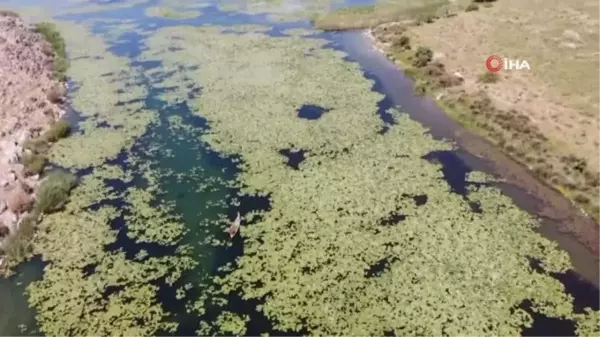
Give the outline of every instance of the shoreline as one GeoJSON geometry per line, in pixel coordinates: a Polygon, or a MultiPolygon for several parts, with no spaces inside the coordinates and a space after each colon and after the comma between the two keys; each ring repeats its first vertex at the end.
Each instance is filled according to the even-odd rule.
{"type": "Polygon", "coordinates": [[[67,90],[64,75],[66,64],[56,47],[61,41],[51,24],[45,23],[34,24],[27,22],[17,14],[9,11],[1,11],[0,16],[0,77],[0,107],[3,124],[0,130],[0,246],[5,254],[0,257],[0,273],[10,274],[11,267],[27,256],[35,224],[41,214],[35,204],[40,198],[39,193],[40,187],[46,180],[45,168],[47,160],[44,154],[50,146],[68,133],[68,124],[59,122],[65,114],[64,104],[67,90]]]}
{"type": "MultiPolygon", "coordinates": [[[[543,207],[534,213],[542,218],[549,219],[557,223],[557,227],[560,232],[571,235],[584,246],[596,257],[600,256],[599,228],[597,223],[577,205],[558,190],[541,179],[524,164],[494,144],[489,138],[464,124],[456,115],[450,112],[439,97],[434,97],[431,93],[427,93],[427,97],[450,119],[462,127],[467,132],[460,132],[454,135],[454,139],[459,146],[475,156],[482,158],[494,164],[493,171],[511,184],[527,191],[542,201],[543,207]]],[[[386,51],[387,45],[376,38],[373,33],[373,29],[365,29],[362,34],[369,42],[374,50],[380,53],[391,62],[406,76],[405,69],[409,67],[401,60],[393,58],[386,51]]],[[[416,84],[416,80],[412,79],[413,84],[416,84]]]]}

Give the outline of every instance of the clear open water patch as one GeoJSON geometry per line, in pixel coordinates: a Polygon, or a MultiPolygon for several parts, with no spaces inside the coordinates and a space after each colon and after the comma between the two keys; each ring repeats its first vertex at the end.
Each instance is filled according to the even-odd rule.
{"type": "Polygon", "coordinates": [[[308,104],[304,104],[306,105],[302,105],[297,111],[297,114],[299,118],[310,120],[316,120],[320,118],[326,113],[330,110],[329,109],[316,105],[308,104]]]}
{"type": "Polygon", "coordinates": [[[298,170],[300,165],[306,158],[305,156],[306,152],[305,150],[299,150],[283,149],[278,152],[283,156],[287,157],[288,161],[287,161],[286,165],[296,170],[298,170]]]}

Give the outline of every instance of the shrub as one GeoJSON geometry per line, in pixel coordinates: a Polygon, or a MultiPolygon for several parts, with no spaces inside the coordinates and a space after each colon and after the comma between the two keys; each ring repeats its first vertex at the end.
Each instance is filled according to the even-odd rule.
{"type": "Polygon", "coordinates": [[[12,17],[16,18],[19,17],[19,14],[13,11],[9,10],[0,10],[0,17],[12,17]]]}
{"type": "Polygon", "coordinates": [[[410,43],[410,39],[409,37],[405,35],[401,35],[401,36],[395,39],[394,40],[392,43],[392,47],[397,48],[405,49],[410,43]]]}
{"type": "Polygon", "coordinates": [[[590,199],[588,196],[580,193],[577,193],[574,198],[575,199],[573,200],[579,204],[586,204],[590,203],[591,200],[590,199]]]}
{"type": "Polygon", "coordinates": [[[408,77],[414,80],[415,79],[417,78],[418,74],[418,73],[417,69],[411,67],[409,68],[404,69],[404,74],[408,77]]]}
{"type": "Polygon", "coordinates": [[[49,129],[43,134],[43,139],[48,142],[55,142],[59,140],[68,136],[70,131],[70,126],[68,122],[63,120],[59,120],[51,125],[49,129]]]}
{"type": "Polygon", "coordinates": [[[34,153],[25,153],[22,159],[22,163],[25,167],[25,173],[28,175],[34,175],[42,173],[46,164],[46,158],[42,155],[34,153]]]}
{"type": "Polygon", "coordinates": [[[443,63],[437,61],[433,61],[428,64],[424,67],[423,68],[424,73],[429,76],[434,77],[442,76],[442,75],[446,73],[444,64],[441,64],[443,63]]]}
{"type": "Polygon", "coordinates": [[[423,80],[420,80],[416,82],[415,86],[414,91],[416,95],[424,95],[428,90],[428,84],[427,82],[423,80]]]}
{"type": "Polygon", "coordinates": [[[432,60],[433,56],[433,52],[430,48],[420,46],[417,50],[414,57],[413,62],[413,66],[420,68],[424,67],[425,66],[432,60]]]}
{"type": "Polygon", "coordinates": [[[461,84],[463,80],[461,78],[451,74],[445,73],[438,77],[437,78],[437,85],[445,88],[450,87],[456,86],[461,84]]]}
{"type": "Polygon", "coordinates": [[[466,12],[475,11],[479,10],[479,6],[475,3],[470,3],[466,8],[465,10],[466,12]]]}
{"type": "Polygon", "coordinates": [[[62,81],[66,80],[66,73],[68,66],[66,51],[66,45],[64,40],[53,23],[46,22],[42,22],[35,25],[35,31],[43,35],[44,37],[51,45],[55,55],[53,64],[55,77],[59,80],[62,81]]]}
{"type": "Polygon", "coordinates": [[[37,202],[35,206],[36,213],[48,213],[60,209],[67,201],[70,192],[76,183],[76,177],[70,173],[63,171],[53,171],[42,183],[38,192],[37,202]]]}
{"type": "Polygon", "coordinates": [[[26,238],[30,239],[33,238],[34,233],[37,222],[38,215],[35,211],[31,213],[22,218],[21,222],[19,223],[18,232],[19,233],[21,234],[22,238],[26,238]]]}
{"type": "Polygon", "coordinates": [[[10,235],[10,230],[7,226],[3,225],[0,225],[0,238],[2,238],[6,237],[10,235]]]}
{"type": "Polygon", "coordinates": [[[3,246],[3,250],[6,256],[7,261],[5,262],[10,266],[14,266],[27,259],[32,251],[31,246],[31,238],[24,235],[19,231],[14,235],[8,237],[4,242],[3,246]]]}
{"type": "Polygon", "coordinates": [[[63,97],[65,94],[65,90],[63,86],[59,84],[57,84],[51,88],[47,94],[47,97],[50,102],[55,103],[59,103],[62,101],[63,97]]]}
{"type": "Polygon", "coordinates": [[[423,23],[432,23],[439,18],[437,15],[429,13],[425,14],[417,15],[416,24],[419,25],[423,23]]]}
{"type": "Polygon", "coordinates": [[[499,81],[500,80],[500,76],[495,72],[489,72],[489,71],[484,73],[479,76],[479,81],[483,83],[495,83],[499,81]]]}
{"type": "Polygon", "coordinates": [[[47,142],[42,139],[38,138],[34,138],[36,139],[29,139],[25,142],[23,146],[25,150],[26,149],[29,150],[35,153],[43,153],[48,150],[48,146],[47,142]]]}
{"type": "MultiPolygon", "coordinates": [[[[22,218],[17,231],[13,236],[8,236],[5,241],[3,246],[3,250],[6,256],[7,260],[9,266],[13,266],[27,259],[30,255],[32,250],[31,243],[37,222],[38,214],[33,211],[33,214],[29,214],[22,218]]],[[[7,229],[9,228],[2,226],[7,229]]]]}

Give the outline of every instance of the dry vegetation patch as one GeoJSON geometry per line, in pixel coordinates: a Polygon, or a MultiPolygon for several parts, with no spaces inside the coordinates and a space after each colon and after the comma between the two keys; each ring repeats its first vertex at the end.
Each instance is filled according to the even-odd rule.
{"type": "Polygon", "coordinates": [[[340,30],[369,28],[380,24],[401,21],[409,21],[416,24],[427,23],[431,23],[441,17],[450,16],[461,8],[464,0],[453,1],[443,0],[428,0],[394,1],[384,1],[378,2],[374,5],[349,7],[340,9],[327,14],[318,16],[314,18],[316,28],[327,30],[340,30]]]}
{"type": "Polygon", "coordinates": [[[469,127],[484,134],[519,161],[525,164],[541,178],[556,187],[598,220],[598,110],[599,106],[598,61],[599,40],[598,31],[598,4],[579,0],[567,3],[556,1],[527,1],[503,0],[481,5],[474,11],[475,3],[467,4],[459,15],[445,17],[429,24],[409,25],[399,33],[392,22],[372,29],[372,34],[392,59],[401,60],[410,76],[418,79],[417,92],[438,92],[436,96],[444,98],[443,103],[452,115],[469,127]],[[491,55],[529,61],[531,71],[503,71],[493,75],[487,72],[485,61],[491,55]],[[425,59],[410,49],[418,50],[422,45],[430,48],[435,56],[425,59]],[[407,39],[416,46],[398,48],[396,41],[400,38],[407,39]],[[448,74],[458,75],[462,81],[448,81],[448,74]],[[429,60],[444,66],[432,66],[429,60]]]}

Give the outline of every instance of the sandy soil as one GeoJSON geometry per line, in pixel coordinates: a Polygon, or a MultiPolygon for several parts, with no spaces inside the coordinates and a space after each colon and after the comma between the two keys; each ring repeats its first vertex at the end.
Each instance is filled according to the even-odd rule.
{"type": "Polygon", "coordinates": [[[48,125],[62,116],[65,112],[60,106],[61,97],[56,97],[56,93],[64,94],[65,85],[53,79],[53,51],[51,45],[39,34],[33,31],[30,26],[17,17],[5,14],[0,16],[0,186],[0,227],[7,226],[12,234],[17,230],[19,221],[32,207],[39,176],[25,176],[24,167],[20,162],[24,153],[23,146],[28,139],[35,137],[47,129],[48,125]]]}
{"type": "Polygon", "coordinates": [[[598,22],[599,5],[597,1],[577,0],[572,1],[544,0],[525,1],[515,0],[498,0],[489,8],[484,8],[410,29],[420,42],[445,55],[443,62],[450,71],[457,71],[464,75],[465,81],[464,89],[468,92],[475,92],[483,87],[477,81],[478,76],[486,71],[485,64],[486,58],[493,54],[515,59],[528,60],[532,70],[510,70],[501,72],[502,79],[498,82],[483,88],[500,109],[514,109],[530,117],[532,122],[554,143],[556,150],[567,154],[576,153],[586,158],[590,168],[597,172],[599,165],[598,141],[599,119],[598,51],[599,47],[598,22]]]}
{"type": "Polygon", "coordinates": [[[443,13],[441,9],[432,20],[417,20],[423,24],[393,21],[370,29],[378,45],[393,59],[398,60],[406,70],[415,73],[424,86],[419,86],[437,98],[449,114],[470,129],[485,136],[547,184],[553,187],[581,208],[597,222],[600,217],[599,189],[600,184],[599,121],[600,94],[598,52],[600,46],[599,31],[599,3],[585,0],[563,2],[556,0],[536,0],[524,2],[516,0],[499,0],[473,11],[465,11],[466,6],[443,13]],[[529,62],[531,70],[500,70],[495,81],[483,81],[490,78],[485,59],[492,55],[529,62]],[[432,69],[421,70],[411,66],[414,50],[422,46],[433,50],[435,64],[442,64],[445,75],[432,75],[432,69]],[[399,37],[409,38],[411,48],[398,48],[399,37]],[[456,85],[447,74],[461,79],[456,85]]]}

